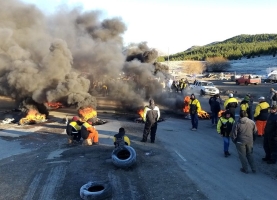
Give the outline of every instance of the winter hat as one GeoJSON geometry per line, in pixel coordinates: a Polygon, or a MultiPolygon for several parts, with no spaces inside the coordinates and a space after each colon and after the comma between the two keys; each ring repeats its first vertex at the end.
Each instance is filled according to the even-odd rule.
{"type": "Polygon", "coordinates": [[[125,130],[122,126],[120,129],[119,127],[119,134],[124,135],[125,135],[125,130]]]}
{"type": "Polygon", "coordinates": [[[258,100],[265,100],[265,97],[261,96],[261,98],[260,96],[258,100]]]}
{"type": "Polygon", "coordinates": [[[250,100],[249,96],[245,96],[244,99],[245,101],[249,101],[250,100]]]}
{"type": "Polygon", "coordinates": [[[78,116],[74,116],[72,119],[72,121],[76,121],[75,122],[79,120],[79,117],[78,116]]]}
{"type": "Polygon", "coordinates": [[[231,92],[229,95],[230,98],[234,96],[233,95],[231,92]]]}
{"type": "Polygon", "coordinates": [[[271,109],[276,110],[277,108],[277,106],[275,105],[274,105],[270,107],[271,109]]]}

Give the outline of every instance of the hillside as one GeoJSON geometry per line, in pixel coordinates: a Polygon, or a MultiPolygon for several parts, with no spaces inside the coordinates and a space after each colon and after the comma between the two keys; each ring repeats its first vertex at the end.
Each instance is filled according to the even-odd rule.
{"type": "MultiPolygon", "coordinates": [[[[225,40],[221,42],[213,42],[204,46],[194,46],[186,50],[186,51],[175,54],[169,56],[169,61],[175,61],[194,60],[203,61],[207,58],[212,57],[222,57],[226,58],[230,60],[238,60],[244,57],[249,58],[253,58],[266,55],[271,55],[275,57],[277,50],[277,34],[259,34],[255,35],[241,35],[230,38],[225,40]]],[[[167,56],[159,57],[158,61],[160,62],[168,60],[167,56]]]]}

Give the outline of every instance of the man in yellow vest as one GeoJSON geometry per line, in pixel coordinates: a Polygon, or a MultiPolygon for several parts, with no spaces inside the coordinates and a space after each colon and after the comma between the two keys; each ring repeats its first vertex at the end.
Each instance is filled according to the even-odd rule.
{"type": "Polygon", "coordinates": [[[229,152],[230,136],[234,122],[235,122],[233,118],[231,116],[229,111],[228,110],[223,113],[224,114],[220,118],[217,124],[217,131],[223,138],[223,144],[224,153],[225,157],[227,157],[231,155],[229,152]]]}
{"type": "Polygon", "coordinates": [[[80,133],[81,129],[82,123],[79,119],[79,117],[75,116],[74,116],[71,121],[70,124],[69,122],[66,128],[66,132],[68,136],[68,143],[70,144],[74,142],[80,142],[81,136],[81,131],[80,133]]]}
{"type": "Polygon", "coordinates": [[[188,105],[189,107],[189,111],[191,118],[191,122],[192,126],[191,130],[194,131],[196,131],[198,127],[198,112],[202,111],[201,110],[201,107],[200,102],[196,99],[194,94],[191,94],[190,101],[188,105]]]}
{"type": "Polygon", "coordinates": [[[264,131],[266,124],[269,113],[269,104],[265,101],[265,97],[261,96],[258,100],[259,100],[259,105],[258,103],[255,109],[254,118],[254,119],[256,122],[256,124],[258,132],[258,136],[262,136],[264,133],[264,131]]]}
{"type": "Polygon", "coordinates": [[[225,109],[230,111],[231,115],[232,118],[235,119],[235,109],[236,109],[238,105],[238,101],[235,97],[234,99],[232,92],[231,94],[230,92],[229,97],[224,103],[224,107],[225,109]]]}
{"type": "Polygon", "coordinates": [[[250,108],[249,104],[250,98],[247,94],[244,99],[241,101],[240,106],[240,110],[242,110],[246,111],[247,115],[248,118],[251,119],[250,112],[250,108]]]}

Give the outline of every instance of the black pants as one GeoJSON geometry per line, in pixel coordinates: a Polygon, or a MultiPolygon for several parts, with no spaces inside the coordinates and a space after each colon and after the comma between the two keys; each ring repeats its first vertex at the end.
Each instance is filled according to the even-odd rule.
{"type": "Polygon", "coordinates": [[[157,122],[153,123],[147,122],[146,121],[143,133],[143,141],[147,141],[147,139],[150,132],[150,137],[152,143],[153,141],[154,143],[156,134],[157,128],[157,122]]]}
{"type": "Polygon", "coordinates": [[[71,135],[73,138],[73,140],[80,141],[81,137],[81,133],[79,132],[77,133],[71,134],[71,135]]]}
{"type": "Polygon", "coordinates": [[[271,154],[270,145],[270,141],[268,137],[264,137],[263,146],[265,153],[265,158],[269,160],[271,159],[271,154]]]}

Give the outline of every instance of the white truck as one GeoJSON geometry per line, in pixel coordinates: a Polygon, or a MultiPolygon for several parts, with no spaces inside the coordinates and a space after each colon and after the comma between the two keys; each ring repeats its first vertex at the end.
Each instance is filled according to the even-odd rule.
{"type": "Polygon", "coordinates": [[[219,89],[215,87],[213,83],[209,81],[204,81],[200,80],[202,81],[196,81],[191,85],[188,87],[195,93],[199,93],[201,95],[207,95],[205,94],[212,95],[219,94],[219,89]]]}

